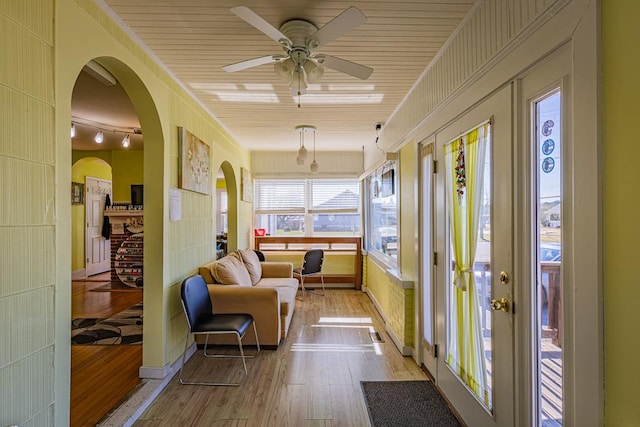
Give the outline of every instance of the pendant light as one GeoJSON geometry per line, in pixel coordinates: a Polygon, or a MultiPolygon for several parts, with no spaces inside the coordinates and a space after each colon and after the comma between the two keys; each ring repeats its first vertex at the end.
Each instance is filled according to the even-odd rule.
{"type": "Polygon", "coordinates": [[[314,156],[314,160],[311,166],[311,173],[317,173],[318,165],[315,159],[315,138],[316,130],[315,126],[307,125],[300,125],[295,127],[295,128],[299,133],[300,142],[299,146],[298,155],[296,159],[297,165],[303,165],[306,158],[307,158],[308,152],[305,146],[305,134],[311,132],[313,133],[314,156]]]}
{"type": "Polygon", "coordinates": [[[298,158],[302,160],[302,164],[303,164],[307,157],[308,151],[305,146],[304,143],[304,128],[300,128],[300,147],[298,151],[298,158]]]}
{"type": "Polygon", "coordinates": [[[318,172],[319,166],[316,160],[315,137],[315,128],[313,128],[313,161],[310,166],[310,170],[312,174],[317,174],[318,172]]]}

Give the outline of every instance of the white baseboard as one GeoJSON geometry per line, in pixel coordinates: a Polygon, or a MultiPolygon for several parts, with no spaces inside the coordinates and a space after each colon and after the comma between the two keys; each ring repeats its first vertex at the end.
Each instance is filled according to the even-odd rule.
{"type": "Polygon", "coordinates": [[[72,280],[79,280],[86,279],[87,275],[86,274],[86,270],[87,269],[84,268],[80,269],[72,271],[72,280]]]}
{"type": "MultiPolygon", "coordinates": [[[[167,365],[161,368],[141,367],[139,376],[143,379],[143,383],[124,403],[113,412],[102,422],[97,425],[100,427],[129,427],[133,425],[161,392],[171,381],[173,377],[180,369],[182,362],[181,356],[171,365],[167,365]]],[[[197,351],[197,346],[195,342],[186,350],[186,361],[197,351]]]]}
{"type": "Polygon", "coordinates": [[[383,319],[385,326],[385,330],[390,337],[393,343],[403,356],[411,356],[413,353],[413,347],[403,345],[401,340],[396,334],[389,326],[388,318],[382,309],[381,306],[372,293],[367,289],[365,291],[368,296],[373,303],[376,309],[383,319]]]}
{"type": "MultiPolygon", "coordinates": [[[[149,367],[141,366],[139,370],[139,378],[156,379],[163,379],[169,376],[172,377],[179,369],[181,365],[182,361],[182,355],[174,362],[173,366],[168,364],[162,367],[149,367]]],[[[187,348],[185,361],[189,360],[192,355],[196,352],[197,348],[197,344],[195,342],[187,348]]]]}

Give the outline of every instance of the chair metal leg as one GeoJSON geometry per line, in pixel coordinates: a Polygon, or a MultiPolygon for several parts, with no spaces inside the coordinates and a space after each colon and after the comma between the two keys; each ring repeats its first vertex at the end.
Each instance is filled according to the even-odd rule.
{"type": "MultiPolygon", "coordinates": [[[[257,349],[256,354],[250,355],[245,355],[242,342],[242,336],[236,332],[240,355],[234,355],[212,354],[207,353],[208,338],[210,334],[206,334],[203,352],[205,358],[241,358],[245,374],[243,380],[248,376],[248,372],[245,359],[248,358],[253,358],[260,350],[256,326],[254,321],[253,323],[253,327],[256,340],[257,349]]],[[[179,380],[180,384],[187,385],[219,386],[238,386],[243,382],[233,383],[207,382],[190,382],[183,380],[183,371],[185,363],[186,353],[188,346],[188,336],[185,342],[185,347],[182,358],[182,362],[180,370],[179,380]]],[[[191,334],[190,330],[188,328],[188,334],[191,334]]]]}
{"type": "Polygon", "coordinates": [[[318,291],[309,289],[308,291],[314,293],[318,295],[324,296],[325,294],[325,288],[324,279],[322,271],[321,270],[320,274],[322,286],[322,293],[321,293],[318,291]]]}
{"type": "Polygon", "coordinates": [[[182,362],[180,370],[179,381],[181,384],[185,384],[183,381],[183,370],[185,363],[186,353],[188,346],[188,339],[190,335],[190,331],[188,327],[188,333],[186,338],[185,339],[185,346],[182,357],[182,362]]]}

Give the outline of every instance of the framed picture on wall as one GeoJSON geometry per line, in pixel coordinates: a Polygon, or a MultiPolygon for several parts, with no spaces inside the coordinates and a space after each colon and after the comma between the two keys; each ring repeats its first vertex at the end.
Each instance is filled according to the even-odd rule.
{"type": "Polygon", "coordinates": [[[210,194],[210,147],[196,136],[180,126],[178,130],[180,164],[178,169],[179,177],[179,186],[180,188],[197,192],[204,194],[210,194]]]}
{"type": "Polygon", "coordinates": [[[71,201],[72,205],[83,205],[84,203],[84,183],[72,182],[71,185],[71,201]]]}
{"type": "Polygon", "coordinates": [[[252,178],[250,172],[245,168],[241,168],[241,201],[252,202],[252,178]]]}

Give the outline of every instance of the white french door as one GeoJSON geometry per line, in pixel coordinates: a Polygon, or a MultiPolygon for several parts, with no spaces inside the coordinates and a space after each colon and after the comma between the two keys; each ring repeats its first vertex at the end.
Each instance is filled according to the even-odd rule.
{"type": "Polygon", "coordinates": [[[421,323],[418,328],[419,332],[419,363],[423,364],[436,380],[437,372],[436,365],[437,351],[435,315],[435,302],[436,292],[434,268],[434,163],[434,141],[430,139],[420,144],[419,150],[420,156],[420,184],[419,188],[420,194],[419,204],[420,208],[420,283],[419,290],[416,294],[420,297],[419,306],[421,323]]]}
{"type": "Polygon", "coordinates": [[[521,305],[522,321],[519,346],[529,365],[522,368],[523,422],[536,427],[556,427],[573,424],[574,415],[566,399],[573,394],[567,387],[571,382],[571,374],[574,364],[567,354],[571,347],[571,336],[565,332],[572,330],[570,307],[573,296],[568,291],[572,278],[567,247],[573,239],[571,210],[572,202],[571,179],[571,149],[570,120],[571,114],[570,91],[571,54],[566,47],[535,67],[517,82],[521,129],[521,144],[516,155],[521,171],[516,212],[521,222],[520,250],[522,257],[521,279],[522,285],[521,305]]]}
{"type": "Polygon", "coordinates": [[[110,240],[105,238],[102,234],[102,229],[104,218],[105,201],[107,193],[111,198],[111,191],[112,185],[111,181],[92,177],[85,177],[85,190],[86,194],[85,203],[85,216],[86,222],[85,235],[86,241],[85,245],[86,275],[90,276],[110,270],[110,240]]]}
{"type": "Polygon", "coordinates": [[[435,301],[438,322],[436,332],[440,349],[436,360],[437,384],[464,420],[474,426],[514,426],[514,398],[513,306],[513,228],[512,89],[511,85],[503,88],[435,134],[434,154],[438,165],[435,181],[435,240],[437,289],[435,301]],[[446,173],[452,173],[453,167],[463,175],[474,170],[485,171],[478,176],[478,206],[475,262],[463,271],[456,268],[450,220],[451,196],[446,189],[446,173]],[[477,157],[480,164],[471,167],[473,159],[467,158],[466,165],[449,160],[445,163],[445,150],[450,149],[450,145],[478,126],[484,126],[485,155],[477,157]],[[471,347],[475,347],[479,368],[465,368],[465,358],[469,357],[471,347]],[[464,274],[472,275],[474,284],[461,291],[457,279],[464,274]],[[459,313],[466,310],[473,312],[472,321],[460,318],[459,313]],[[461,308],[460,295],[473,307],[461,308]],[[465,329],[469,323],[474,323],[475,333],[465,329]]]}

